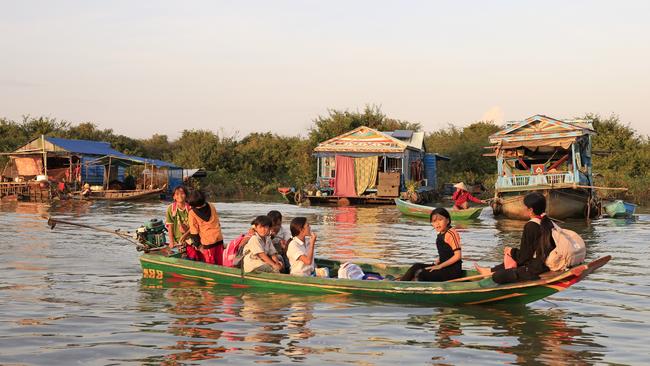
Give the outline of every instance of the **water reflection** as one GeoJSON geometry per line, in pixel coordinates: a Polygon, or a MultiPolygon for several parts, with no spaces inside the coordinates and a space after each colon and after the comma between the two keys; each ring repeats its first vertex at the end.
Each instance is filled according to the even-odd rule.
{"type": "Polygon", "coordinates": [[[602,345],[596,342],[596,335],[589,332],[588,326],[572,324],[569,320],[576,315],[559,308],[544,310],[521,306],[507,307],[451,307],[435,308],[432,313],[425,308],[401,308],[374,301],[351,303],[337,296],[307,296],[233,289],[176,287],[161,289],[168,304],[166,310],[173,322],[161,326],[176,339],[174,344],[162,348],[169,353],[163,356],[167,364],[224,358],[232,360],[244,354],[255,356],[259,360],[287,360],[295,362],[309,360],[311,355],[325,356],[329,353],[353,353],[356,348],[394,347],[435,349],[434,358],[454,364],[459,360],[453,355],[476,351],[490,359],[498,359],[508,363],[522,364],[537,363],[552,365],[568,364],[583,365],[603,360],[602,345]],[[340,329],[341,336],[352,328],[363,327],[362,334],[348,333],[348,337],[356,337],[356,343],[342,347],[329,337],[319,338],[315,348],[309,340],[317,336],[316,325],[312,324],[318,317],[341,324],[348,323],[340,329]],[[315,309],[318,304],[345,304],[334,314],[315,309]],[[373,333],[387,335],[383,337],[374,337],[373,333]],[[354,314],[365,314],[360,319],[354,314]]]}
{"type": "MultiPolygon", "coordinates": [[[[167,326],[166,331],[177,339],[176,344],[163,348],[173,352],[165,356],[166,361],[195,361],[222,358],[224,353],[246,350],[258,356],[278,357],[285,356],[295,361],[302,360],[313,351],[308,347],[301,346],[300,342],[310,338],[315,334],[309,327],[309,323],[313,318],[314,298],[294,295],[227,289],[199,288],[194,286],[190,288],[179,287],[162,290],[169,305],[166,310],[175,320],[167,326]]],[[[150,292],[152,288],[161,288],[153,282],[143,283],[143,288],[150,292]]],[[[144,302],[149,305],[152,298],[145,298],[144,302]]],[[[318,301],[327,301],[327,297],[319,297],[318,301]]],[[[172,286],[186,286],[187,284],[176,283],[172,286]]]]}
{"type": "Polygon", "coordinates": [[[408,324],[431,330],[435,338],[428,346],[439,348],[464,348],[502,353],[513,357],[511,362],[518,364],[539,363],[551,365],[585,365],[601,359],[603,355],[595,350],[602,349],[601,345],[593,341],[593,336],[580,327],[569,325],[566,320],[570,317],[562,309],[537,310],[522,306],[502,308],[495,307],[489,308],[464,307],[460,308],[442,308],[432,316],[410,316],[408,324]]]}
{"type": "MultiPolygon", "coordinates": [[[[650,248],[647,244],[650,216],[642,213],[637,220],[569,221],[561,225],[582,234],[588,244],[588,259],[614,253],[613,261],[575,286],[550,298],[558,308],[547,310],[534,307],[549,307],[543,302],[520,308],[427,308],[354,298],[256,292],[216,288],[206,283],[177,282],[170,285],[142,282],[137,253],[127,241],[105,234],[62,225],[51,231],[40,216],[49,214],[92,225],[132,230],[153,217],[163,217],[164,203],[116,203],[60,201],[51,205],[0,201],[0,235],[6,238],[0,259],[5,281],[0,285],[0,306],[4,311],[0,327],[0,364],[64,364],[84,362],[91,364],[197,364],[221,358],[233,363],[304,362],[325,364],[466,363],[468,359],[479,359],[479,363],[566,364],[605,363],[644,364],[648,358],[645,340],[650,310],[649,282],[650,248]]],[[[218,204],[226,240],[246,230],[251,218],[277,208],[285,215],[285,226],[292,217],[307,216],[320,235],[317,256],[346,260],[405,264],[435,256],[435,234],[426,221],[402,217],[394,207],[301,207],[277,204],[238,202],[218,204]]],[[[517,245],[524,222],[496,220],[487,211],[477,221],[457,224],[463,240],[463,256],[489,264],[500,260],[503,245],[517,245]]]]}

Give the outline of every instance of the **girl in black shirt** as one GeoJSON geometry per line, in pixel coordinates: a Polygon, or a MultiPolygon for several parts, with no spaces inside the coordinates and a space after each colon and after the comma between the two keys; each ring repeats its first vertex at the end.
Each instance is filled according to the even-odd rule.
{"type": "Polygon", "coordinates": [[[550,252],[556,247],[552,237],[553,222],[545,215],[546,207],[546,198],[540,193],[534,192],[524,196],[524,205],[528,208],[528,212],[531,220],[526,223],[521,239],[520,248],[513,248],[507,247],[504,249],[505,255],[509,254],[516,263],[516,268],[506,269],[503,263],[491,268],[487,268],[476,265],[476,269],[482,274],[486,275],[492,273],[492,278],[495,282],[500,284],[539,279],[539,274],[549,271],[549,268],[545,265],[545,261],[550,252]]]}
{"type": "Polygon", "coordinates": [[[433,227],[438,233],[436,240],[436,245],[439,257],[432,264],[422,263],[416,263],[410,267],[404,275],[396,280],[403,281],[419,281],[440,282],[462,277],[463,273],[462,268],[462,262],[461,243],[459,234],[451,225],[451,218],[449,212],[443,208],[435,208],[430,215],[430,222],[433,227]]]}

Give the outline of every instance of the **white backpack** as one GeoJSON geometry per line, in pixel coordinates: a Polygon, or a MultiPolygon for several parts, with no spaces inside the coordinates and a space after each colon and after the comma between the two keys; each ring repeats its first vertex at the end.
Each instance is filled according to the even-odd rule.
{"type": "MultiPolygon", "coordinates": [[[[580,264],[585,260],[586,254],[586,245],[584,241],[576,232],[566,229],[561,228],[557,224],[553,223],[552,236],[555,243],[555,248],[549,254],[545,262],[546,266],[552,271],[563,271],[570,267],[580,264]]],[[[530,220],[539,224],[542,222],[538,219],[535,218],[530,220]]]]}
{"type": "Polygon", "coordinates": [[[338,279],[351,279],[358,280],[363,279],[364,273],[361,268],[357,265],[349,262],[346,262],[339,267],[338,274],[338,279]]]}

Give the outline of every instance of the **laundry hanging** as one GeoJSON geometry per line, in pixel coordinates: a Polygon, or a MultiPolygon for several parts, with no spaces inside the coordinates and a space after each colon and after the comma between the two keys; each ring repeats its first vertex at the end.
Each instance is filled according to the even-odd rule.
{"type": "Polygon", "coordinates": [[[355,171],[354,158],[340,155],[336,155],[336,174],[334,195],[341,197],[356,197],[357,195],[355,189],[355,171]]]}
{"type": "Polygon", "coordinates": [[[376,184],[377,175],[378,167],[378,156],[369,156],[371,157],[354,158],[355,174],[355,185],[357,194],[362,194],[368,189],[373,188],[376,184]]]}

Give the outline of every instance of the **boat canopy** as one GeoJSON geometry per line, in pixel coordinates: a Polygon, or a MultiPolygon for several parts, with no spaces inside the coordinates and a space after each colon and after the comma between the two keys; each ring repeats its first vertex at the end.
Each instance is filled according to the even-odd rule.
{"type": "Polygon", "coordinates": [[[555,138],[545,139],[526,141],[509,141],[507,142],[503,140],[500,141],[497,146],[502,149],[514,149],[524,147],[531,149],[542,147],[560,147],[564,149],[568,149],[575,142],[577,138],[575,137],[566,137],[562,138],[555,138]]]}
{"type": "Polygon", "coordinates": [[[504,129],[490,136],[490,142],[496,144],[492,147],[503,149],[512,149],[522,147],[534,148],[543,146],[568,148],[578,139],[583,136],[596,134],[590,121],[580,120],[558,120],[542,115],[535,115],[523,121],[508,124],[504,129]]]}
{"type": "Polygon", "coordinates": [[[152,165],[156,167],[163,168],[163,167],[170,168],[176,168],[180,169],[173,164],[166,162],[158,160],[152,159],[148,159],[140,157],[121,154],[119,155],[106,155],[86,162],[86,164],[91,165],[109,165],[127,167],[137,165],[152,165]]]}

